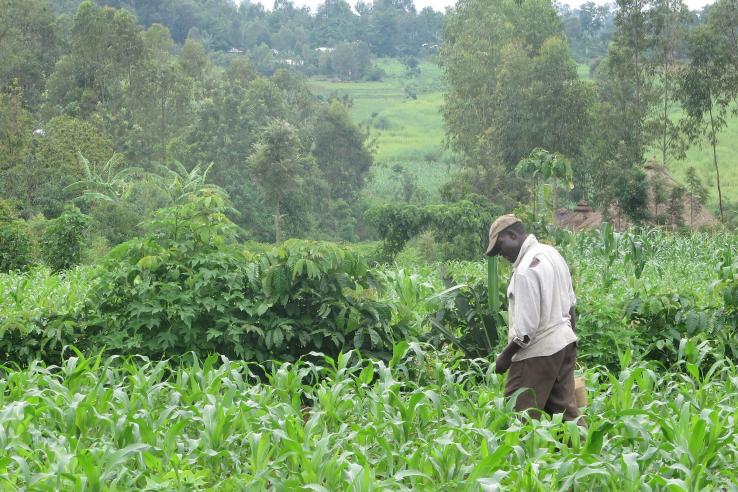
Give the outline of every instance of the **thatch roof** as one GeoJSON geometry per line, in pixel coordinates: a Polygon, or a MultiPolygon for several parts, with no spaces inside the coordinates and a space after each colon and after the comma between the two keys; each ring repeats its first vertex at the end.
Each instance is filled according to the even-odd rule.
{"type": "MultiPolygon", "coordinates": [[[[556,217],[558,225],[569,229],[576,230],[594,228],[599,228],[603,221],[603,211],[594,211],[585,201],[578,203],[573,210],[561,209],[557,211],[556,217]]],[[[718,222],[710,211],[704,206],[694,202],[690,224],[690,194],[685,192],[683,207],[682,222],[693,229],[697,229],[707,226],[717,225],[718,222]]],[[[649,184],[656,180],[660,180],[663,184],[667,194],[674,188],[682,185],[671,174],[667,169],[656,161],[649,161],[642,167],[649,184]]],[[[618,230],[624,230],[629,226],[629,222],[616,206],[612,206],[608,211],[609,220],[618,230]]],[[[651,189],[649,185],[648,208],[652,215],[662,214],[666,208],[666,204],[655,205],[651,189]]]]}

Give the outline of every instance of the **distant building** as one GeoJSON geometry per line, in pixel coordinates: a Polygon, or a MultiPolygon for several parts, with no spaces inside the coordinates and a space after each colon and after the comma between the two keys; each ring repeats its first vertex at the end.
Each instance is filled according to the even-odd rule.
{"type": "Polygon", "coordinates": [[[232,47],[227,50],[227,53],[234,54],[243,54],[244,52],[245,51],[235,47],[232,47]]]}
{"type": "Polygon", "coordinates": [[[314,51],[318,51],[322,53],[330,53],[334,51],[336,49],[332,47],[319,47],[314,49],[316,50],[314,51]]]}

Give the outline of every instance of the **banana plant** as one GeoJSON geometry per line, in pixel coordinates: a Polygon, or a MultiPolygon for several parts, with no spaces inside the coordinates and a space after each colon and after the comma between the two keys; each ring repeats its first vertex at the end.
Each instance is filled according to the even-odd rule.
{"type": "Polygon", "coordinates": [[[553,153],[541,148],[535,148],[528,157],[520,160],[515,169],[517,175],[531,178],[532,182],[531,196],[534,217],[537,213],[537,204],[540,199],[539,194],[539,180],[550,181],[544,188],[544,202],[548,202],[547,195],[549,195],[553,223],[557,208],[557,200],[558,180],[564,180],[569,190],[574,188],[572,167],[570,161],[560,153],[553,153]]]}

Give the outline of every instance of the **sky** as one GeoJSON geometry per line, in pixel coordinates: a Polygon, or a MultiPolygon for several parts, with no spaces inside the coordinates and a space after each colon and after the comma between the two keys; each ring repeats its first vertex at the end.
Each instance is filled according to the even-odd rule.
{"type": "MultiPolygon", "coordinates": [[[[425,7],[429,6],[437,10],[443,10],[447,7],[454,5],[457,0],[414,0],[415,7],[419,10],[425,7]]],[[[293,0],[296,6],[308,6],[314,11],[317,6],[325,0],[293,0]]],[[[712,0],[686,0],[687,5],[693,10],[700,9],[706,4],[714,2],[712,0]]],[[[562,2],[575,8],[588,0],[562,0],[562,2]]],[[[274,5],[274,0],[251,0],[252,3],[260,3],[270,8],[274,5]]],[[[597,4],[608,3],[607,0],[594,0],[597,4]]],[[[353,5],[356,0],[347,0],[353,5]]]]}

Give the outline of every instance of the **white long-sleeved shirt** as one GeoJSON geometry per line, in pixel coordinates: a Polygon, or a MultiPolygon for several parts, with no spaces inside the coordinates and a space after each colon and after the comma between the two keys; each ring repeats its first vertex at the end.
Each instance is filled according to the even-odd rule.
{"type": "Polygon", "coordinates": [[[529,343],[516,342],[523,348],[513,356],[512,361],[518,361],[532,357],[547,356],[556,353],[577,339],[572,328],[569,311],[576,303],[570,272],[565,260],[555,248],[539,243],[535,236],[531,234],[526,239],[513,266],[513,271],[507,292],[509,309],[509,342],[523,340],[526,334],[529,338],[529,343]]]}

